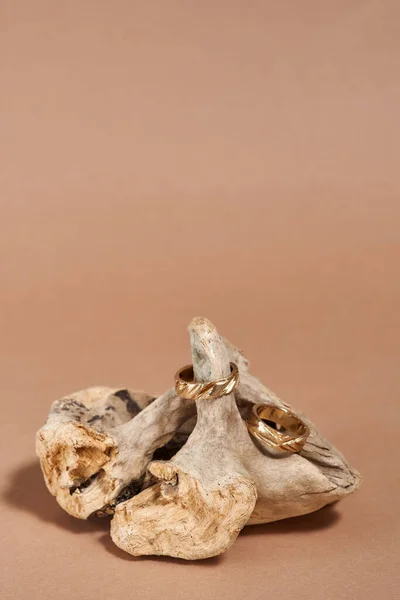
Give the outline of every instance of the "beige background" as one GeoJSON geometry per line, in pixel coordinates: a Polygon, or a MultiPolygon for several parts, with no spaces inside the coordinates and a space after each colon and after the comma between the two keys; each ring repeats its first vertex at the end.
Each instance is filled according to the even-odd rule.
{"type": "Polygon", "coordinates": [[[80,600],[292,598],[314,600],[398,599],[399,517],[399,310],[400,208],[399,191],[400,11],[398,1],[182,1],[76,0],[68,2],[3,0],[0,5],[1,123],[0,192],[2,470],[1,547],[2,599],[80,600]],[[34,454],[34,434],[43,422],[53,398],[93,384],[124,385],[159,392],[170,386],[175,369],[190,358],[186,325],[195,314],[207,316],[252,359],[253,370],[285,400],[302,408],[365,476],[361,492],[332,509],[295,520],[247,529],[225,556],[193,564],[166,559],[132,559],[111,545],[106,524],[79,523],[62,512],[45,489],[34,454]]]}

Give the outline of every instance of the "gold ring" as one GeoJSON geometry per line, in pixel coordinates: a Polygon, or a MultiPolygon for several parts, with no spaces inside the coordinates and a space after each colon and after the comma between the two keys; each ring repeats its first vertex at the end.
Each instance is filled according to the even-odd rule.
{"type": "Polygon", "coordinates": [[[300,451],[303,447],[309,434],[309,428],[299,417],[286,408],[265,404],[257,404],[253,406],[252,411],[246,422],[250,434],[258,440],[261,444],[277,450],[284,450],[295,453],[300,451]]]}
{"type": "Polygon", "coordinates": [[[237,364],[230,362],[231,372],[229,376],[220,379],[205,383],[198,382],[194,381],[193,365],[189,365],[185,366],[178,371],[175,376],[175,388],[177,395],[183,398],[192,400],[205,399],[213,399],[230,394],[237,385],[239,380],[239,374],[237,364]]]}

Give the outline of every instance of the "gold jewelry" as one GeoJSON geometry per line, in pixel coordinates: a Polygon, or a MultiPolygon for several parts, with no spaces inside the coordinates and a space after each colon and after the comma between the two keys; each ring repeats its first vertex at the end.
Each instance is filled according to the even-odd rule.
{"type": "Polygon", "coordinates": [[[252,411],[246,422],[247,427],[251,435],[261,442],[262,445],[279,450],[284,450],[295,453],[300,451],[304,445],[309,434],[309,428],[298,416],[286,408],[265,404],[257,404],[253,406],[252,411]]]}
{"type": "Polygon", "coordinates": [[[180,369],[175,376],[175,386],[176,392],[180,397],[193,400],[204,399],[211,399],[218,398],[222,396],[230,394],[237,385],[239,380],[239,374],[237,364],[230,362],[231,372],[229,376],[220,379],[205,383],[198,382],[194,381],[193,365],[188,365],[180,369]]]}

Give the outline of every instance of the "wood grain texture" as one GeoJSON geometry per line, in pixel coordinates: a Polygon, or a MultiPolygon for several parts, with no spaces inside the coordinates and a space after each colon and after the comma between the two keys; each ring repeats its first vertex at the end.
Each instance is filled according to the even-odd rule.
{"type": "Polygon", "coordinates": [[[249,372],[249,362],[235,346],[220,336],[213,324],[205,318],[192,319],[189,329],[195,380],[207,382],[224,377],[230,372],[230,360],[239,365],[240,383],[233,393],[218,399],[183,400],[170,389],[155,400],[143,392],[97,388],[82,391],[54,403],[46,424],[37,434],[37,451],[48,488],[67,512],[79,518],[112,513],[111,534],[116,545],[133,555],[157,554],[189,559],[202,559],[220,554],[232,545],[244,525],[268,522],[309,513],[346,496],[358,488],[361,477],[319,432],[309,419],[294,409],[310,426],[310,435],[301,453],[277,456],[263,448],[250,437],[244,421],[253,404],[263,402],[280,406],[288,406],[249,372]],[[170,460],[155,460],[160,449],[171,455],[170,460]]]}

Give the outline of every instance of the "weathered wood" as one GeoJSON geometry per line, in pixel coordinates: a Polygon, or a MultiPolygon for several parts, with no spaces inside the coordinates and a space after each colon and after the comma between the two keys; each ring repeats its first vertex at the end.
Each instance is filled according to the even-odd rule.
{"type": "Polygon", "coordinates": [[[37,434],[37,450],[48,487],[63,508],[73,515],[82,518],[98,514],[115,512],[111,525],[111,535],[117,545],[133,555],[158,554],[190,559],[204,558],[220,554],[231,545],[244,525],[267,522],[312,512],[351,493],[360,485],[360,475],[349,466],[343,457],[317,430],[307,417],[300,415],[310,427],[310,435],[303,451],[278,458],[261,447],[249,436],[244,420],[254,403],[265,402],[282,406],[282,401],[249,372],[249,362],[238,349],[220,336],[208,319],[195,318],[189,326],[195,378],[203,383],[229,374],[229,361],[239,366],[240,382],[234,393],[219,399],[193,401],[180,399],[172,389],[156,399],[141,392],[91,388],[54,403],[46,424],[37,434]],[[159,455],[170,460],[151,460],[159,455]]]}
{"type": "Polygon", "coordinates": [[[250,436],[237,407],[237,402],[244,415],[253,402],[266,402],[282,405],[281,401],[248,372],[248,363],[231,344],[223,342],[213,325],[208,320],[197,318],[189,326],[195,378],[203,382],[226,376],[229,371],[229,360],[239,364],[241,382],[236,392],[236,402],[233,394],[219,399],[197,401],[197,424],[187,442],[168,463],[150,462],[149,470],[157,481],[153,486],[128,501],[117,506],[111,529],[112,538],[117,545],[133,555],[162,554],[188,559],[204,558],[220,554],[232,544],[245,524],[261,523],[304,514],[315,510],[346,495],[358,487],[359,475],[347,465],[343,458],[317,431],[308,419],[311,430],[309,441],[301,454],[292,454],[278,459],[256,445],[250,436]]]}
{"type": "Polygon", "coordinates": [[[84,519],[95,515],[112,514],[115,503],[136,493],[141,489],[147,465],[151,460],[155,451],[169,442],[184,422],[194,415],[195,409],[192,403],[178,398],[172,388],[156,399],[144,393],[100,387],[80,391],[53,403],[47,422],[38,432],[36,438],[36,451],[39,458],[47,487],[64,509],[73,516],[84,519]]]}

